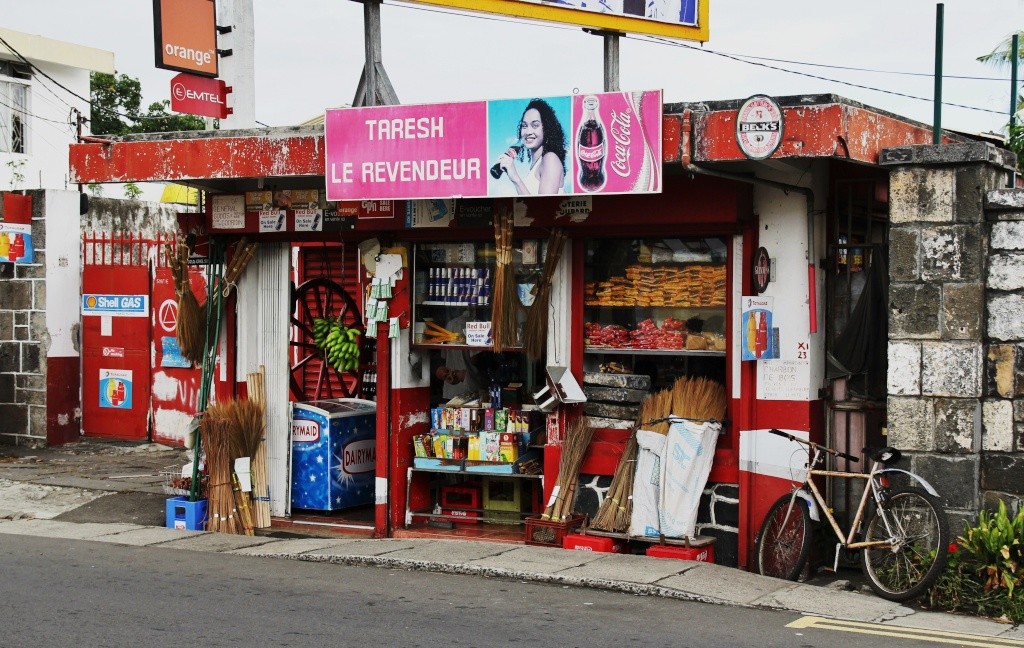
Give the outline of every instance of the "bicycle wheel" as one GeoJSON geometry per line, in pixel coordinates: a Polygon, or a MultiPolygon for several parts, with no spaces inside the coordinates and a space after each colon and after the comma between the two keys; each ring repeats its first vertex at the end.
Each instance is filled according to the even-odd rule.
{"type": "Polygon", "coordinates": [[[884,545],[866,548],[862,551],[862,564],[872,589],[882,598],[899,602],[910,600],[921,595],[935,582],[945,565],[948,553],[949,534],[947,516],[937,498],[918,488],[895,489],[889,496],[886,505],[875,510],[867,525],[864,540],[868,542],[883,541],[884,545]]]}
{"type": "Polygon", "coordinates": [[[807,503],[801,498],[784,495],[775,502],[767,514],[758,535],[757,544],[757,554],[758,570],[760,574],[788,580],[797,580],[808,558],[812,541],[812,530],[810,514],[807,503]]]}

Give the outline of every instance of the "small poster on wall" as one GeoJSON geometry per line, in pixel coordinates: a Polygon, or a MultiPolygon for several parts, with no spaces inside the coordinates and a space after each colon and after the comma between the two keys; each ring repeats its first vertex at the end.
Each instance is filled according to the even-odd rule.
{"type": "Polygon", "coordinates": [[[99,373],[99,406],[105,408],[132,409],[132,370],[104,369],[100,368],[99,373]]]}
{"type": "Polygon", "coordinates": [[[779,358],[778,343],[778,329],[772,326],[773,304],[773,297],[751,296],[743,296],[742,300],[741,317],[741,359],[745,361],[754,360],[766,360],[779,358]]]}

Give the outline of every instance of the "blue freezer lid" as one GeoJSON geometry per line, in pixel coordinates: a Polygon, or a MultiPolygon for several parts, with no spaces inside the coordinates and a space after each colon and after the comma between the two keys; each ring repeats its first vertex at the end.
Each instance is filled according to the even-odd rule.
{"type": "Polygon", "coordinates": [[[307,410],[318,411],[324,415],[334,418],[339,417],[370,414],[376,412],[376,406],[375,402],[359,399],[326,399],[314,401],[293,403],[293,408],[297,410],[302,409],[307,410]]]}

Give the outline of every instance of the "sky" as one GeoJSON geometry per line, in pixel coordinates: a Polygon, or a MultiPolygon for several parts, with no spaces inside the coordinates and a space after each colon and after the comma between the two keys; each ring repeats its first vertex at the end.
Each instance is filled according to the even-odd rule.
{"type": "MultiPolygon", "coordinates": [[[[826,0],[781,0],[771,3],[742,0],[710,0],[710,41],[699,43],[630,35],[620,41],[620,89],[628,90],[662,89],[665,102],[740,99],[760,93],[776,96],[831,93],[931,125],[933,119],[936,2],[929,0],[861,0],[855,3],[826,0]]],[[[603,90],[603,39],[577,27],[528,22],[486,14],[467,14],[421,5],[387,0],[382,9],[382,62],[402,104],[562,95],[603,90]]],[[[363,7],[352,0],[254,0],[257,121],[268,126],[293,125],[352,102],[363,63],[363,7]]],[[[1010,99],[1010,68],[995,68],[976,61],[1024,26],[1024,0],[945,0],[942,125],[946,128],[975,133],[1001,131],[1007,122],[1010,99]]],[[[155,68],[151,0],[102,0],[85,6],[80,0],[0,0],[0,26],[114,52],[117,71],[141,80],[145,104],[169,98],[169,80],[176,73],[155,68]]]]}

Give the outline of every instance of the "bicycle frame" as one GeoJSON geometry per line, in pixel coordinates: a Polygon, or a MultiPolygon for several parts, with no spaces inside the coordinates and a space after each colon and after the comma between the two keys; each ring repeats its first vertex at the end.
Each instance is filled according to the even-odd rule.
{"type": "Polygon", "coordinates": [[[887,541],[865,542],[854,542],[854,538],[860,526],[867,508],[868,497],[873,495],[876,505],[881,508],[881,497],[878,493],[875,478],[887,470],[882,463],[875,461],[869,474],[817,469],[813,468],[821,461],[822,451],[815,447],[810,449],[810,460],[806,476],[802,485],[794,490],[794,498],[802,491],[811,495],[819,512],[823,512],[841,546],[847,549],[854,550],[868,547],[889,545],[887,541]],[[827,505],[824,497],[812,479],[816,476],[827,477],[836,477],[844,479],[862,479],[867,482],[860,498],[855,517],[850,526],[849,532],[845,535],[831,510],[827,505]]]}

